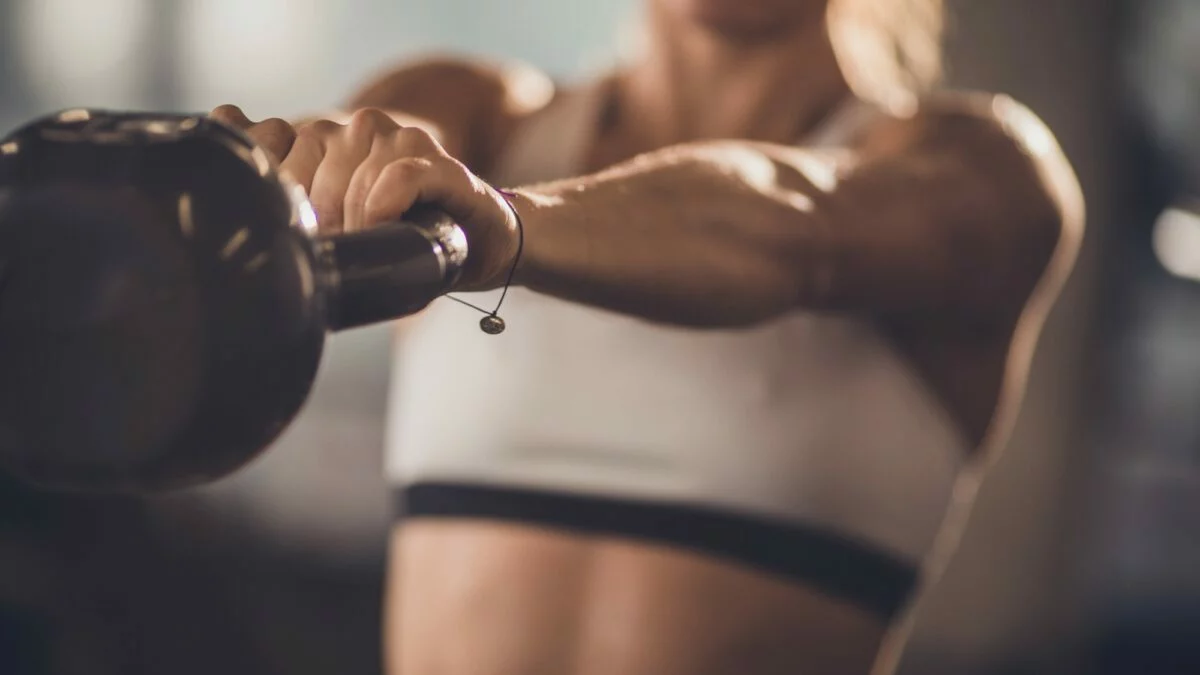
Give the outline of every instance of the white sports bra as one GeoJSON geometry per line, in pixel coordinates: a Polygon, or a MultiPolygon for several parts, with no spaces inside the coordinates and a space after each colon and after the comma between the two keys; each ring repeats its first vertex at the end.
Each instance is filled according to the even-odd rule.
{"type": "MultiPolygon", "coordinates": [[[[514,288],[504,306],[509,330],[497,337],[479,332],[477,313],[443,298],[430,306],[396,343],[386,469],[400,497],[402,517],[500,518],[682,546],[811,583],[889,615],[904,604],[944,522],[969,448],[950,416],[906,360],[863,317],[797,312],[749,329],[700,331],[663,326],[514,288]]],[[[577,174],[601,107],[602,86],[565,93],[522,125],[500,164],[496,183],[513,187],[577,174]]],[[[847,104],[801,145],[835,147],[844,144],[879,112],[858,101],[847,104]]],[[[492,307],[497,297],[492,293],[469,298],[476,304],[492,307]]]]}

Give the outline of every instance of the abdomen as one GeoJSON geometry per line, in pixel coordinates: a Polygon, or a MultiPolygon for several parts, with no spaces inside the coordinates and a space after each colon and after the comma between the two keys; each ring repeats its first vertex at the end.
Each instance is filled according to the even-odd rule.
{"type": "Polygon", "coordinates": [[[809,586],[681,549],[603,536],[578,535],[547,528],[482,520],[417,518],[397,527],[394,533],[387,605],[386,645],[390,675],[770,675],[777,673],[865,674],[869,671],[888,623],[879,615],[824,595],[809,586]]]}

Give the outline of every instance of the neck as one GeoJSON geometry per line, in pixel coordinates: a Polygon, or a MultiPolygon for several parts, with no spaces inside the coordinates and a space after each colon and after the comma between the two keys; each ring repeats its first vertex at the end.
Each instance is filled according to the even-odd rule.
{"type": "Polygon", "coordinates": [[[621,126],[638,137],[638,145],[658,147],[702,139],[733,138],[790,144],[822,120],[851,91],[839,67],[824,22],[761,42],[739,41],[694,24],[682,26],[662,16],[650,16],[651,44],[643,59],[621,75],[617,83],[621,126]]]}

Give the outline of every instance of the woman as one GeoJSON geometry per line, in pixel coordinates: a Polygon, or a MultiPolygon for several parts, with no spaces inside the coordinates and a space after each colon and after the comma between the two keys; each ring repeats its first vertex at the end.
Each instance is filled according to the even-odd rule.
{"type": "Polygon", "coordinates": [[[213,112],[256,136],[308,190],[324,228],[349,231],[399,217],[417,203],[434,204],[465,229],[473,258],[460,289],[489,311],[515,268],[503,336],[481,334],[470,308],[442,299],[406,330],[398,348],[390,470],[403,503],[393,542],[385,640],[392,674],[589,673],[654,674],[794,673],[859,674],[891,666],[879,656],[913,594],[946,550],[985,456],[1003,440],[1016,409],[1038,331],[1079,247],[1083,208],[1074,176],[1051,134],[1030,111],[1001,96],[926,95],[936,76],[941,5],[937,0],[647,0],[648,45],[642,57],[594,84],[556,93],[526,70],[443,61],[416,64],[386,75],[355,98],[347,122],[251,123],[233,106],[213,112]]]}

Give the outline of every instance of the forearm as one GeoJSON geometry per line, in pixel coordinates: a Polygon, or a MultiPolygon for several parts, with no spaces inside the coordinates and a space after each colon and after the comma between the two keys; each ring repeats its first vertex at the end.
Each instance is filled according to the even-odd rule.
{"type": "Polygon", "coordinates": [[[745,325],[771,318],[799,304],[820,304],[832,259],[822,210],[812,207],[821,192],[808,180],[797,177],[787,188],[776,177],[781,167],[746,145],[708,144],[661,151],[593,176],[519,190],[519,205],[528,231],[517,282],[539,292],[659,322],[712,327],[745,325]]]}
{"type": "Polygon", "coordinates": [[[842,310],[889,316],[909,315],[995,325],[1011,325],[1047,272],[1062,278],[1070,265],[1051,265],[1052,260],[1070,260],[1082,233],[1082,202],[1070,166],[1040,122],[1024,109],[1006,110],[999,118],[955,113],[923,126],[900,121],[895,141],[836,156],[789,147],[728,141],[690,145],[654,153],[600,174],[519,191],[528,234],[518,282],[540,292],[657,321],[712,327],[752,324],[796,308],[842,310]]]}

